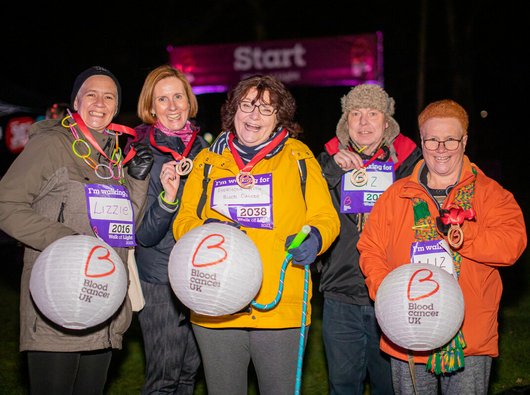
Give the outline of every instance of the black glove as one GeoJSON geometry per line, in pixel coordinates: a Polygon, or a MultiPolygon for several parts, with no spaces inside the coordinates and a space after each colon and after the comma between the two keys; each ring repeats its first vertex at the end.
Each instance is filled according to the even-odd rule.
{"type": "Polygon", "coordinates": [[[132,143],[131,146],[136,150],[136,154],[130,161],[128,165],[128,174],[132,177],[138,180],[144,180],[149,173],[152,167],[154,160],[153,154],[149,146],[144,144],[136,143],[132,143]]]}
{"type": "MultiPolygon", "coordinates": [[[[322,244],[322,239],[320,233],[317,228],[311,226],[311,231],[299,247],[290,249],[288,251],[292,256],[293,260],[293,264],[307,266],[305,265],[309,265],[315,261],[318,253],[320,251],[322,244]]],[[[286,240],[285,247],[288,248],[288,247],[296,235],[289,235],[286,240]]]]}

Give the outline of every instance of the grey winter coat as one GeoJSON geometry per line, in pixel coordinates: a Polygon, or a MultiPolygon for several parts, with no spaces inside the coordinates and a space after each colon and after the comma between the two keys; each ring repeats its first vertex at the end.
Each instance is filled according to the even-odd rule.
{"type": "MultiPolygon", "coordinates": [[[[128,298],[110,319],[95,327],[81,330],[68,330],[53,323],[40,313],[31,299],[29,281],[34,263],[40,252],[53,242],[67,235],[80,234],[93,235],[88,218],[84,184],[109,184],[118,185],[118,181],[113,179],[106,180],[99,178],[83,160],[75,155],[72,149],[73,134],[57,120],[45,120],[32,125],[28,143],[0,181],[0,228],[5,232],[25,245],[24,264],[21,281],[20,314],[20,350],[67,352],[87,351],[110,348],[121,348],[123,335],[130,325],[132,318],[131,304],[128,298]]],[[[128,189],[133,206],[136,227],[143,212],[149,179],[141,181],[126,176],[125,185],[128,189]]],[[[109,157],[114,148],[115,137],[104,133],[92,133],[95,139],[109,157]]],[[[126,266],[127,248],[115,248],[126,266]]],[[[96,163],[100,163],[100,154],[93,147],[91,156],[96,163]]]]}

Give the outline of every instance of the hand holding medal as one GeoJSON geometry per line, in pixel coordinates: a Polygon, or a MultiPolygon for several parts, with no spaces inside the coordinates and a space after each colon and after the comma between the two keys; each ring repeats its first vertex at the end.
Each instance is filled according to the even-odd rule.
{"type": "MultiPolygon", "coordinates": [[[[377,159],[380,155],[384,153],[383,146],[376,151],[376,152],[371,158],[364,163],[362,167],[353,170],[350,176],[350,179],[353,185],[357,187],[361,187],[367,184],[368,180],[368,176],[366,170],[367,167],[377,159]]],[[[365,146],[358,152],[360,153],[367,147],[365,146]]]]}
{"type": "Polygon", "coordinates": [[[176,198],[178,189],[180,184],[180,175],[177,169],[179,164],[175,161],[170,161],[163,164],[160,175],[160,179],[164,192],[164,199],[170,202],[174,202],[176,198]]]}
{"type": "Polygon", "coordinates": [[[174,150],[168,147],[157,144],[154,135],[154,128],[151,128],[149,135],[151,145],[155,148],[163,152],[171,154],[175,161],[175,170],[177,174],[181,176],[185,176],[189,174],[193,167],[193,161],[187,157],[192,147],[197,134],[198,132],[194,131],[190,140],[186,145],[185,151],[181,154],[174,150]]]}

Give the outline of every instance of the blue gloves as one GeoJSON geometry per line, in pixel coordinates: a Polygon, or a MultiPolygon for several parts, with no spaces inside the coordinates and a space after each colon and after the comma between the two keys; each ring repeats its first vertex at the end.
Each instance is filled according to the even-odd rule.
{"type": "MultiPolygon", "coordinates": [[[[287,252],[291,254],[293,259],[293,264],[306,266],[309,265],[315,261],[318,253],[322,246],[322,239],[320,233],[317,228],[311,226],[311,231],[306,238],[300,245],[299,247],[287,250],[287,252]]],[[[294,234],[287,237],[285,246],[286,250],[296,235],[294,234]]]]}

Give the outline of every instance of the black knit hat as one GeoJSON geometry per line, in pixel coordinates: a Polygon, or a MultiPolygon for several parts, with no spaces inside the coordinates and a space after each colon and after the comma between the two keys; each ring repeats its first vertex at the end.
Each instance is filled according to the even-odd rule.
{"type": "Polygon", "coordinates": [[[104,75],[109,77],[115,82],[117,89],[117,114],[119,113],[121,102],[121,88],[120,84],[115,76],[108,70],[103,67],[99,66],[92,66],[79,74],[76,78],[73,87],[71,95],[71,103],[72,109],[74,106],[74,102],[79,90],[85,81],[89,78],[96,75],[104,75]]]}

